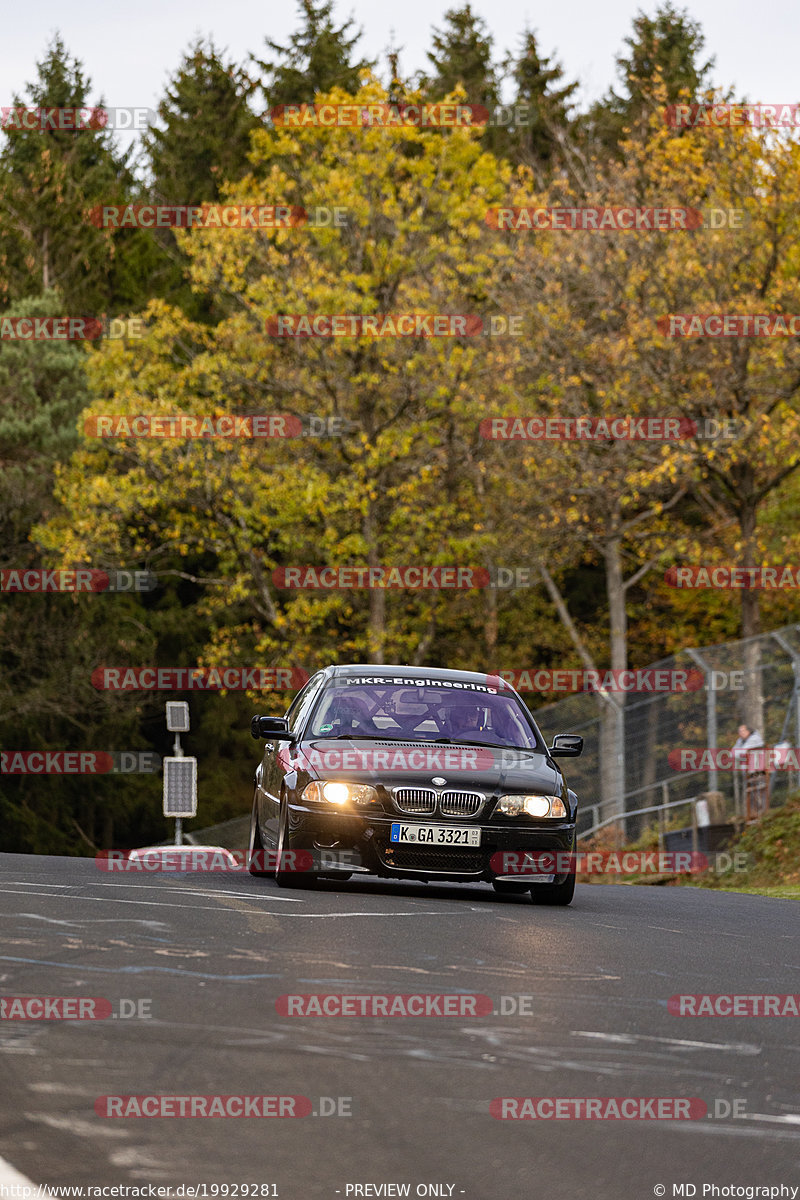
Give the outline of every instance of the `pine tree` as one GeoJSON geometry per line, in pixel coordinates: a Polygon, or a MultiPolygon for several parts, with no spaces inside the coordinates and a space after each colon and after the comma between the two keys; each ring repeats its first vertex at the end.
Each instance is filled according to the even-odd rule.
{"type": "Polygon", "coordinates": [[[480,105],[492,110],[499,102],[499,87],[497,71],[492,61],[493,45],[491,36],[482,18],[472,10],[468,2],[461,9],[450,9],[444,15],[445,24],[442,30],[434,29],[432,34],[433,50],[428,52],[427,56],[435,71],[424,79],[425,90],[431,97],[438,98],[451,93],[459,84],[465,89],[468,103],[480,105]]]}
{"type": "Polygon", "coordinates": [[[521,120],[509,126],[506,154],[516,162],[523,163],[538,172],[552,170],[558,155],[559,131],[567,131],[570,126],[569,110],[572,106],[571,98],[578,86],[577,82],[563,84],[563,68],[548,57],[540,55],[534,33],[527,29],[522,36],[522,45],[518,56],[507,61],[515,86],[513,109],[521,109],[521,120]]]}
{"type": "MultiPolygon", "coordinates": [[[[127,230],[116,234],[94,226],[87,216],[93,207],[127,202],[136,186],[125,155],[118,153],[109,131],[102,128],[60,129],[26,129],[9,126],[4,129],[5,141],[0,157],[0,305],[56,288],[70,313],[111,315],[137,307],[141,297],[142,262],[153,243],[145,231],[127,230]]],[[[28,86],[28,102],[14,96],[13,108],[89,108],[90,84],[79,61],[71,58],[60,35],[55,36],[38,68],[38,79],[28,86]]]]}
{"type": "Polygon", "coordinates": [[[332,0],[299,0],[298,7],[302,24],[300,29],[292,34],[286,47],[267,39],[265,44],[279,58],[275,61],[253,60],[263,73],[261,86],[270,107],[293,104],[313,103],[315,95],[337,87],[353,95],[359,90],[361,72],[371,70],[376,62],[363,59],[353,62],[354,49],[361,36],[360,30],[351,33],[354,22],[350,19],[338,27],[334,24],[332,0]]]}
{"type": "Polygon", "coordinates": [[[640,11],[634,19],[632,36],[624,39],[630,53],[617,56],[617,68],[626,90],[619,96],[612,88],[604,99],[593,106],[586,122],[590,136],[608,149],[615,150],[627,129],[631,129],[651,107],[654,87],[659,78],[666,85],[668,103],[674,103],[688,95],[691,99],[698,98],[709,83],[708,77],[715,61],[713,57],[701,65],[700,60],[705,42],[701,25],[690,17],[688,10],[678,10],[667,0],[651,19],[640,11]]]}
{"type": "MultiPolygon", "coordinates": [[[[61,341],[4,340],[0,342],[0,542],[4,566],[20,564],[20,555],[29,561],[32,550],[28,538],[32,524],[48,515],[55,461],[66,462],[78,445],[77,416],[90,399],[85,373],[86,354],[78,343],[61,341]]],[[[61,316],[61,300],[56,292],[52,291],[15,303],[2,315],[9,319],[61,316]]]]}
{"type": "Polygon", "coordinates": [[[250,135],[259,123],[248,102],[256,86],[243,69],[225,60],[210,41],[206,48],[199,38],[185,55],[157,109],[164,128],[152,128],[143,138],[151,172],[153,191],[159,202],[170,204],[213,202],[219,200],[223,183],[237,181],[247,172],[250,135]]]}

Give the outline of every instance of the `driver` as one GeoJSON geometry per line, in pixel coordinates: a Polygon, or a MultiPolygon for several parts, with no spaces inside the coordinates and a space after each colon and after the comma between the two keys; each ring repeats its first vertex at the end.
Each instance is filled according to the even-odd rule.
{"type": "Polygon", "coordinates": [[[455,707],[449,714],[449,722],[452,733],[458,737],[472,737],[476,734],[485,730],[485,712],[483,706],[474,704],[455,707]]]}
{"type": "Polygon", "coordinates": [[[376,732],[376,727],[369,714],[369,708],[365,700],[353,695],[346,695],[339,698],[332,710],[328,715],[327,719],[340,727],[343,732],[350,732],[371,733],[376,732]]]}

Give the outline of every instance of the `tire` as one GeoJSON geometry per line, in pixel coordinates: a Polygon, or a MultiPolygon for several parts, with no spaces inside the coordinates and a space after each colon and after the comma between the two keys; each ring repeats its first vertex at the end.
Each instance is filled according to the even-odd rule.
{"type": "Polygon", "coordinates": [[[290,888],[312,887],[316,885],[317,879],[316,873],[308,872],[289,871],[281,869],[281,865],[288,833],[288,806],[283,798],[280,805],[279,829],[275,875],[275,881],[279,887],[290,888]]]}
{"type": "Polygon", "coordinates": [[[524,894],[530,890],[531,885],[515,881],[501,880],[493,880],[492,885],[495,892],[502,895],[524,894]]]}
{"type": "Polygon", "coordinates": [[[565,881],[559,884],[536,884],[529,886],[534,903],[552,906],[566,906],[571,903],[574,895],[576,880],[575,872],[567,875],[565,881]]]}
{"type": "Polygon", "coordinates": [[[251,818],[247,862],[249,874],[259,877],[271,875],[271,871],[258,866],[259,861],[263,864],[265,860],[265,853],[258,826],[257,817],[257,802],[254,796],[251,818]]]}

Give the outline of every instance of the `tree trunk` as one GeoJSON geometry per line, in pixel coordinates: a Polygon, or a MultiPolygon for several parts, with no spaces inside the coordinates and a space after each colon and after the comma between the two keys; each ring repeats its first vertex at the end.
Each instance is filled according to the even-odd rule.
{"type": "MultiPolygon", "coordinates": [[[[369,611],[367,637],[368,657],[370,662],[377,664],[384,664],[386,619],[386,594],[384,588],[370,588],[368,593],[369,597],[369,611]]],[[[364,518],[363,531],[368,548],[367,557],[370,568],[379,566],[379,551],[376,543],[374,514],[371,503],[364,518]]]]}
{"type": "Polygon", "coordinates": [[[42,242],[42,278],[43,290],[46,291],[51,287],[50,278],[49,247],[49,229],[45,228],[43,233],[42,242]]]}
{"type": "Polygon", "coordinates": [[[622,671],[627,669],[627,623],[626,600],[621,553],[621,538],[615,535],[606,542],[603,548],[605,564],[607,593],[609,602],[610,652],[612,669],[622,671]]]}
{"type": "Polygon", "coordinates": [[[485,604],[484,629],[484,638],[487,669],[491,672],[499,669],[497,661],[498,619],[498,611],[497,588],[487,587],[484,592],[485,604]]]}
{"type": "MultiPolygon", "coordinates": [[[[600,806],[601,820],[622,816],[624,811],[624,711],[617,702],[616,695],[596,693],[597,702],[600,709],[600,806]]],[[[538,566],[549,595],[587,670],[597,670],[594,663],[555,583],[544,563],[540,562],[538,566]]]]}
{"type": "MultiPolygon", "coordinates": [[[[603,797],[606,817],[625,813],[625,693],[615,692],[612,697],[614,704],[608,706],[603,723],[603,770],[604,778],[603,797]]],[[[609,628],[611,667],[615,672],[627,669],[627,628],[626,595],[624,584],[620,536],[612,535],[605,543],[603,549],[609,610],[609,628]]]]}

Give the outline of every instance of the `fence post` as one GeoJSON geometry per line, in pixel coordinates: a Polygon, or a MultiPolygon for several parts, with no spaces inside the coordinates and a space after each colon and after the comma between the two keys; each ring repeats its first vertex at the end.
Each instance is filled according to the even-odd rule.
{"type": "MultiPolygon", "coordinates": [[[[714,672],[700,653],[696,649],[687,648],[686,652],[697,664],[704,673],[707,696],[707,709],[706,713],[707,729],[707,745],[709,749],[716,750],[717,746],[717,718],[716,695],[714,684],[714,672]]],[[[717,791],[717,772],[715,764],[708,770],[708,778],[707,791],[717,791]]],[[[714,759],[712,755],[712,764],[714,759]]]]}
{"type": "MultiPolygon", "coordinates": [[[[795,748],[800,747],[800,655],[785,639],[779,632],[772,632],[769,636],[775,639],[779,645],[791,658],[794,684],[795,724],[796,729],[795,740],[795,748]]],[[[800,786],[800,773],[798,773],[798,783],[800,786]]]]}

